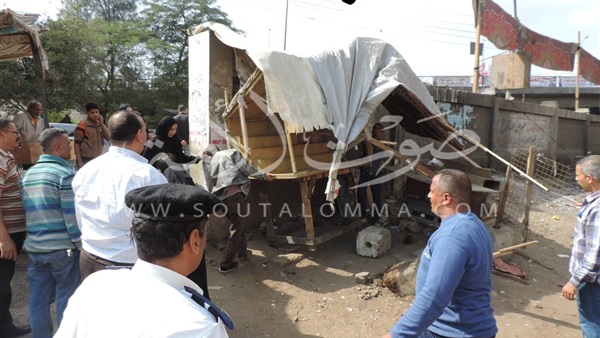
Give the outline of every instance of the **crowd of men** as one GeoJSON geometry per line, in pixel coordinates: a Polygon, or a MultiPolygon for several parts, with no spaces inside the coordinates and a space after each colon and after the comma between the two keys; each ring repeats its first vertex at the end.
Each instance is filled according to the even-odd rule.
{"type": "MultiPolygon", "coordinates": [[[[245,206],[250,187],[250,177],[272,181],[274,176],[252,167],[236,149],[222,150],[210,145],[201,156],[210,173],[211,193],[195,185],[180,166],[171,166],[173,156],[162,153],[152,166],[141,154],[148,141],[148,131],[140,114],[124,109],[113,114],[106,126],[95,104],[86,105],[87,119],[78,124],[75,138],[76,172],[67,161],[71,159],[71,144],[65,130],[39,128],[41,105],[34,101],[12,121],[0,117],[0,337],[17,337],[32,331],[34,337],[50,337],[56,332],[50,313],[51,304],[56,303],[58,337],[177,336],[228,337],[227,329],[234,329],[231,318],[211,302],[206,283],[205,249],[208,217],[220,205],[226,207],[231,233],[218,271],[229,274],[247,255],[245,206]],[[10,311],[12,293],[10,283],[15,271],[15,260],[23,247],[28,254],[29,306],[30,327],[15,327],[10,311]],[[43,155],[22,177],[12,153],[21,141],[40,143],[43,155]],[[99,144],[110,139],[109,151],[103,152],[99,144]]],[[[433,176],[428,196],[432,211],[442,219],[440,227],[430,238],[422,254],[416,282],[416,299],[410,308],[384,337],[495,337],[498,331],[491,304],[493,239],[485,226],[468,208],[472,188],[468,175],[460,171],[445,169],[433,176]]],[[[578,162],[576,168],[577,182],[589,195],[585,200],[578,215],[570,267],[572,277],[562,289],[564,298],[578,301],[581,326],[586,337],[600,337],[600,280],[600,155],[591,155],[578,162]]],[[[382,128],[373,128],[379,134],[382,128]]]]}

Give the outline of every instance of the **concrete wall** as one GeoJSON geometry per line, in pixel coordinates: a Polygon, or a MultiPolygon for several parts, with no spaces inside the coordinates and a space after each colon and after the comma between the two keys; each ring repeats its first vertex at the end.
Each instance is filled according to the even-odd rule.
{"type": "MultiPolygon", "coordinates": [[[[479,137],[481,143],[505,159],[510,159],[516,147],[526,148],[534,144],[538,151],[548,157],[568,165],[573,165],[577,157],[586,155],[589,151],[592,154],[600,154],[600,116],[574,112],[567,110],[511,100],[506,100],[491,96],[457,91],[449,89],[428,86],[430,92],[443,112],[448,112],[445,107],[451,107],[449,113],[444,114],[447,121],[458,129],[466,128],[476,133],[479,137]]],[[[474,161],[483,166],[504,170],[504,164],[487,153],[481,151],[477,151],[468,155],[474,161]]]]}

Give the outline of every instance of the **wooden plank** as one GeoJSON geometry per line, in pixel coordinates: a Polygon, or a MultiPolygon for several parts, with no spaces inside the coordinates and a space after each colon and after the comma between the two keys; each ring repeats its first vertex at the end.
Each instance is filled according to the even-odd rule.
{"type": "Polygon", "coordinates": [[[253,136],[249,138],[249,147],[253,149],[266,148],[283,148],[283,141],[285,138],[281,135],[274,135],[272,136],[253,136]]]}
{"type": "Polygon", "coordinates": [[[365,219],[357,219],[349,224],[334,230],[313,238],[308,237],[294,236],[267,234],[267,237],[275,239],[283,239],[289,244],[299,245],[314,246],[318,245],[330,240],[334,239],[363,225],[368,221],[365,219]]]}
{"type": "MultiPolygon", "coordinates": [[[[526,188],[524,204],[525,203],[523,222],[523,242],[527,241],[529,230],[529,219],[531,207],[531,203],[533,190],[533,186],[530,181],[526,181],[525,190],[526,188]]],[[[527,166],[527,173],[529,176],[533,176],[535,171],[536,153],[537,155],[536,146],[530,146],[528,159],[527,166]]]]}
{"type": "MultiPolygon", "coordinates": [[[[315,233],[312,212],[310,200],[308,198],[309,193],[308,188],[308,182],[306,181],[299,182],[300,188],[300,192],[303,205],[304,216],[306,232],[308,239],[315,239],[315,233]]],[[[313,245],[308,247],[311,252],[312,251],[316,250],[316,247],[313,245]]]]}
{"type": "Polygon", "coordinates": [[[247,148],[237,140],[228,135],[227,134],[227,138],[228,146],[231,148],[235,148],[241,152],[244,157],[248,160],[249,157],[250,159],[251,152],[250,154],[250,149],[247,148]]]}
{"type": "MultiPolygon", "coordinates": [[[[246,130],[248,137],[263,136],[279,136],[278,130],[275,127],[271,122],[272,121],[268,120],[256,120],[246,121],[247,130],[246,130]]],[[[234,137],[238,136],[242,136],[242,129],[239,123],[231,123],[229,128],[230,134],[234,137]]],[[[281,128],[283,129],[283,125],[281,128]]]]}
{"type": "Polygon", "coordinates": [[[500,249],[496,252],[494,252],[494,257],[496,257],[495,255],[499,253],[502,253],[511,252],[516,249],[528,246],[529,245],[538,243],[538,241],[529,241],[531,242],[526,242],[519,244],[507,247],[500,249]]]}
{"type": "MultiPolygon", "coordinates": [[[[228,119],[231,112],[235,109],[239,102],[238,101],[239,98],[245,98],[254,88],[258,83],[263,82],[262,87],[264,91],[264,87],[263,74],[261,70],[257,68],[250,77],[243,87],[239,89],[237,93],[233,97],[229,106],[226,107],[226,113],[223,119],[228,119]]],[[[260,90],[260,87],[256,89],[260,90]]]]}
{"type": "Polygon", "coordinates": [[[506,204],[508,196],[510,192],[510,182],[512,174],[512,167],[508,165],[507,169],[506,174],[505,184],[502,191],[498,209],[495,223],[493,227],[496,229],[500,229],[500,224],[503,218],[506,204]]]}
{"type": "MultiPolygon", "coordinates": [[[[476,141],[465,135],[462,135],[462,138],[472,144],[478,147],[496,158],[508,166],[512,166],[514,170],[523,176],[537,185],[545,191],[548,191],[548,188],[543,185],[533,178],[525,173],[515,166],[488,148],[476,141]]],[[[514,101],[509,101],[512,102],[514,101]]]]}
{"type": "Polygon", "coordinates": [[[297,172],[297,168],[295,158],[294,147],[289,130],[289,125],[285,122],[284,122],[286,138],[287,142],[288,153],[292,170],[293,173],[297,172]]]}
{"type": "MultiPolygon", "coordinates": [[[[368,139],[367,141],[379,148],[385,151],[390,151],[393,155],[395,157],[404,162],[409,159],[398,152],[394,149],[389,147],[378,140],[374,139],[368,139]]],[[[414,169],[418,171],[428,177],[432,178],[435,176],[435,172],[419,163],[414,164],[414,169]]],[[[411,163],[414,161],[416,160],[412,160],[411,163]]]]}
{"type": "MultiPolygon", "coordinates": [[[[252,119],[257,120],[267,120],[269,119],[266,113],[266,104],[263,105],[258,103],[252,99],[246,98],[244,101],[245,104],[244,109],[245,116],[247,121],[252,119]]],[[[226,120],[238,120],[240,119],[238,114],[239,110],[239,105],[234,107],[234,108],[227,116],[226,120]]],[[[263,99],[261,96],[259,99],[263,99]]]]}
{"type": "MultiPolygon", "coordinates": [[[[332,151],[327,147],[327,143],[323,142],[319,143],[300,144],[292,145],[294,154],[298,154],[302,157],[305,152],[309,155],[326,154],[332,154],[332,151]]],[[[266,148],[252,147],[252,154],[256,157],[264,160],[269,159],[278,159],[285,150],[280,144],[279,146],[266,148]]],[[[289,153],[286,153],[286,158],[289,158],[289,153]]],[[[249,143],[252,143],[251,139],[249,143]]]]}
{"type": "Polygon", "coordinates": [[[526,281],[516,276],[510,274],[495,270],[492,270],[492,273],[499,276],[517,281],[522,283],[526,285],[528,285],[530,284],[526,281]]]}
{"type": "MultiPolygon", "coordinates": [[[[248,147],[248,137],[246,121],[245,113],[245,109],[243,104],[238,104],[239,108],[240,124],[242,136],[242,142],[245,147],[248,147]]],[[[243,99],[239,98],[240,102],[241,101],[243,99]]]]}
{"type": "MultiPolygon", "coordinates": [[[[332,160],[332,154],[317,154],[310,157],[310,159],[321,163],[328,168],[324,169],[314,168],[308,164],[304,156],[300,156],[295,158],[297,169],[297,171],[308,170],[315,170],[320,171],[329,170],[329,165],[332,160]]],[[[251,160],[252,164],[256,167],[260,169],[268,167],[274,164],[279,159],[261,159],[255,156],[253,156],[251,160]]],[[[271,173],[293,173],[291,163],[288,158],[284,158],[281,163],[277,166],[275,170],[270,170],[271,173]]]]}

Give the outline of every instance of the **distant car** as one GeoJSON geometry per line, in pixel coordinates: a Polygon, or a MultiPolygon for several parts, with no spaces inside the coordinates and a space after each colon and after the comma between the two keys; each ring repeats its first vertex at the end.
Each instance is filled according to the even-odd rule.
{"type": "Polygon", "coordinates": [[[63,129],[67,131],[70,140],[73,141],[74,139],[74,132],[77,126],[76,124],[62,123],[49,123],[51,129],[52,128],[59,129],[63,129]]]}

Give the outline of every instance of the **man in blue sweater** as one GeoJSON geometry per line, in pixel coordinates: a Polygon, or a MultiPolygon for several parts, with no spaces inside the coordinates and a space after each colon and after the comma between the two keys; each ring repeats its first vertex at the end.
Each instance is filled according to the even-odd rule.
{"type": "Polygon", "coordinates": [[[81,246],[81,233],[78,227],[75,214],[74,195],[71,183],[74,176],[73,170],[66,160],[71,159],[71,147],[67,132],[61,129],[46,129],[41,134],[39,139],[43,152],[37,164],[28,170],[21,181],[22,198],[25,211],[27,236],[23,247],[29,254],[27,273],[29,284],[29,314],[33,337],[52,337],[53,329],[50,306],[56,298],[57,325],[60,325],[68,301],[80,283],[79,254],[81,246]]]}
{"type": "Polygon", "coordinates": [[[467,175],[461,171],[447,169],[441,171],[433,178],[428,196],[430,198],[432,211],[442,219],[440,227],[431,237],[422,254],[416,281],[416,297],[409,310],[384,337],[418,337],[422,338],[453,337],[467,337],[488,338],[495,337],[498,330],[491,305],[491,296],[492,286],[491,275],[493,255],[493,240],[484,225],[469,209],[469,201],[471,190],[471,182],[467,175]]]}

